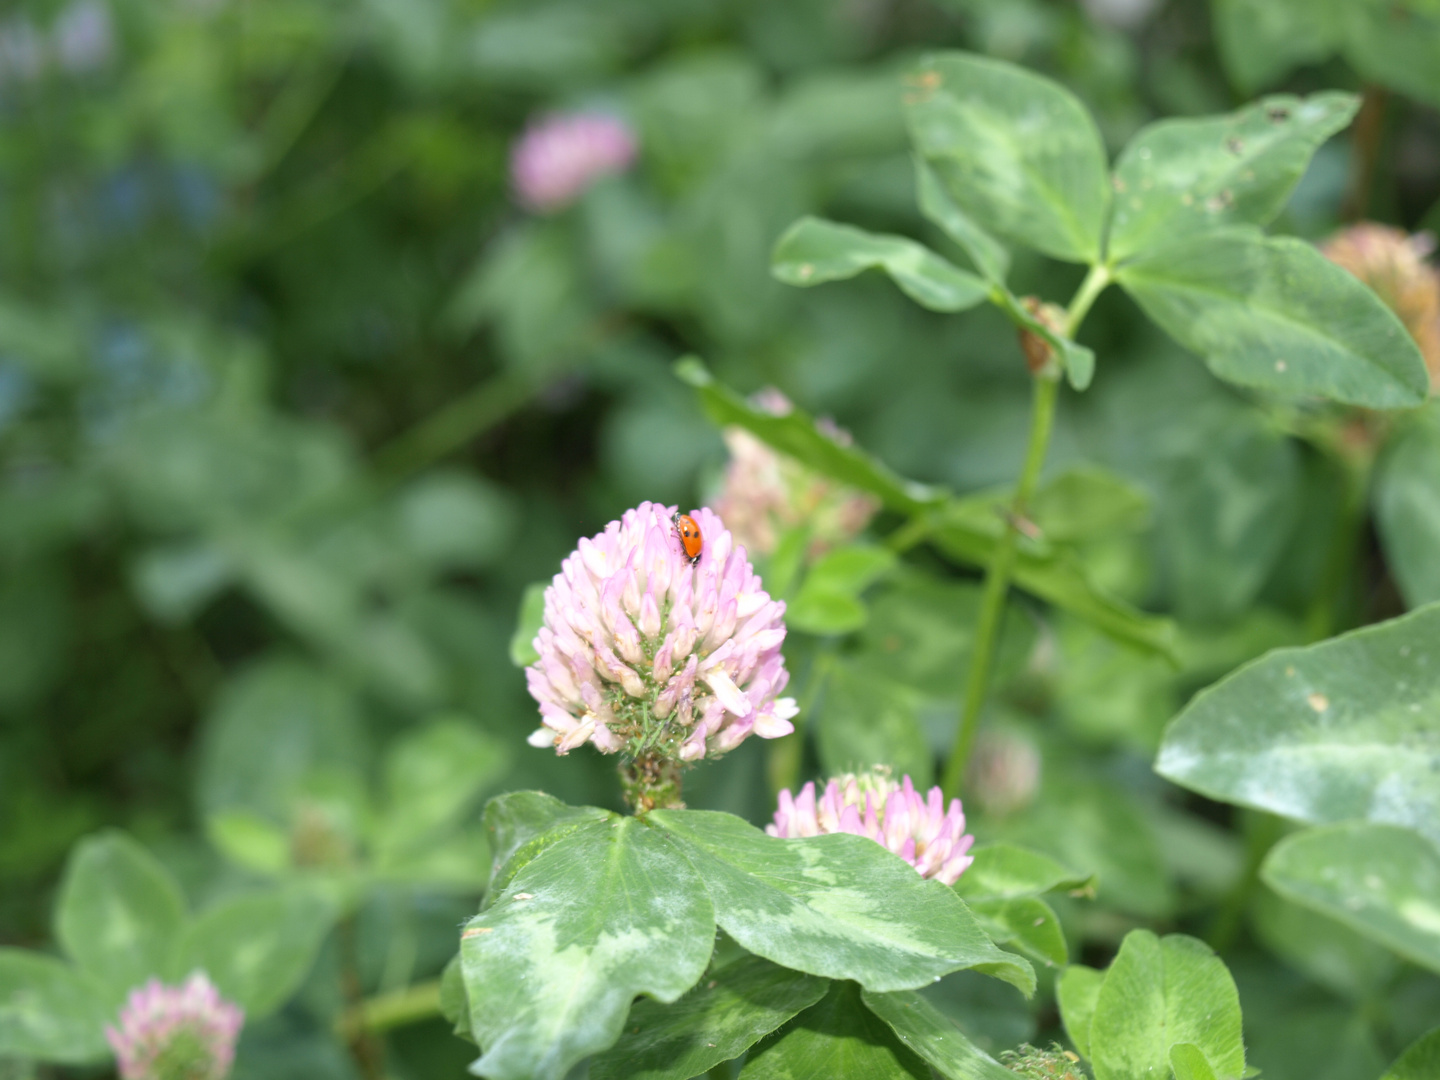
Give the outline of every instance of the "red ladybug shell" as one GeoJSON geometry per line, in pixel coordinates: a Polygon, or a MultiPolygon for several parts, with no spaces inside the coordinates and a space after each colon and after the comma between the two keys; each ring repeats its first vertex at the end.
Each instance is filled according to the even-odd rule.
{"type": "Polygon", "coordinates": [[[673,517],[676,534],[680,541],[685,555],[693,567],[697,563],[702,553],[703,539],[699,526],[689,514],[682,514],[677,511],[673,517]]]}

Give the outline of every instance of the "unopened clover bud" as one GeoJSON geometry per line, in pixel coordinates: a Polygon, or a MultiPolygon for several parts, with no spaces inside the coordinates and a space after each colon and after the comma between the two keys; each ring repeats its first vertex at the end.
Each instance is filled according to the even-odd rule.
{"type": "Polygon", "coordinates": [[[950,800],[948,808],[938,785],[923,798],[915,789],[908,774],[896,783],[884,769],[862,774],[848,774],[830,780],[818,798],[814,782],[807,782],[796,797],[788,790],[780,791],[778,808],[766,833],[781,838],[798,838],[840,832],[868,837],[909,862],[920,874],[953,885],[974,860],[968,853],[975,839],[965,832],[965,818],[959,798],[950,800]]]}
{"type": "MultiPolygon", "coordinates": [[[[809,534],[808,554],[813,558],[859,534],[879,509],[878,499],[829,479],[788,456],[779,453],[744,429],[733,425],[722,432],[730,457],[721,492],[714,505],[737,539],[746,549],[766,556],[774,553],[782,533],[803,526],[809,534]]],[[[776,416],[785,416],[793,409],[788,399],[779,391],[769,387],[751,398],[751,404],[776,416]]],[[[823,417],[815,422],[818,429],[840,446],[850,446],[851,434],[823,417]]]]}
{"type": "Polygon", "coordinates": [[[1320,248],[1328,258],[1368,285],[1397,316],[1417,343],[1430,373],[1432,387],[1440,385],[1440,271],[1425,261],[1435,248],[1435,238],[1428,233],[1408,234],[1399,229],[1372,223],[1361,223],[1340,231],[1320,248]]]}
{"type": "Polygon", "coordinates": [[[547,115],[531,123],[514,147],[511,157],[511,176],[514,189],[521,202],[530,209],[544,213],[557,211],[572,203],[601,177],[625,171],[633,163],[639,142],[631,128],[616,116],[595,112],[576,112],[547,115]]]}
{"type": "MultiPolygon", "coordinates": [[[[592,538],[582,539],[544,594],[544,620],[533,645],[540,659],[526,670],[529,691],[539,704],[542,725],[528,740],[537,747],[552,746],[562,755],[588,742],[604,754],[620,753],[636,766],[626,780],[646,790],[678,783],[678,765],[731,751],[752,734],[770,739],[791,733],[798,709],[793,699],[780,696],[789,679],[780,650],[785,637],[784,603],[770,599],[741,548],[713,511],[702,507],[688,515],[699,536],[699,556],[688,554],[676,529],[677,509],[645,502],[592,538]]],[[[648,809],[650,796],[631,803],[648,809]]]]}
{"type": "MultiPolygon", "coordinates": [[[[1022,327],[1019,331],[1020,343],[1026,359],[1027,368],[1033,375],[1058,368],[1058,363],[1053,346],[1043,336],[1027,327],[1022,327]]],[[[1023,301],[1024,306],[1038,322],[1058,336],[1064,336],[1067,319],[1065,310],[1052,303],[1044,302],[1033,296],[1026,296],[1023,301]]]]}
{"type": "Polygon", "coordinates": [[[118,1027],[107,1026],[105,1035],[115,1053],[120,1080],[222,1080],[230,1074],[237,1039],[244,1022],[243,1009],[224,999],[203,972],[195,972],[181,986],[167,986],[154,978],[130,994],[120,1014],[118,1027]]]}

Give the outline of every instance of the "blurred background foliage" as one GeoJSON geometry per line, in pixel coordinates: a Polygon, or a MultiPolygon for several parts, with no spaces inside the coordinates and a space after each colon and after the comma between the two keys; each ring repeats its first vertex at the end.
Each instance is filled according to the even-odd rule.
{"type": "MultiPolygon", "coordinates": [[[[525,747],[536,714],[509,651],[524,588],[551,575],[576,542],[643,498],[693,505],[715,494],[725,448],[670,362],[692,350],[742,393],[774,385],[906,476],[973,492],[1014,480],[1022,453],[1030,382],[1010,325],[989,309],[950,319],[919,310],[881,279],[793,291],[768,275],[773,240],[806,211],[924,238],[901,114],[899,70],[923,48],[964,47],[1025,64],[1065,82],[1095,112],[1112,151],[1153,118],[1227,111],[1259,91],[1351,88],[1366,95],[1356,127],[1321,149],[1278,227],[1320,241],[1348,219],[1440,228],[1440,23],[1423,0],[841,0],[55,0],[0,14],[0,944],[41,947],[65,854],[83,834],[120,825],[158,854],[197,905],[261,880],[299,875],[322,884],[346,915],[294,1004],[245,1033],[242,1075],[349,1078],[364,1064],[329,1033],[347,1003],[435,977],[483,884],[488,861],[473,811],[488,792],[537,785],[576,803],[616,804],[610,762],[525,747]],[[581,106],[620,114],[638,132],[640,160],[559,214],[527,214],[509,191],[508,151],[531,116],[581,106]]],[[[1179,620],[1178,668],[1016,596],[967,804],[977,834],[1031,844],[1100,879],[1098,899],[1058,902],[1073,956],[1101,964],[1125,931],[1140,924],[1202,933],[1223,949],[1240,982],[1254,1060],[1269,1076],[1368,1080],[1440,1012],[1440,981],[1254,884],[1274,822],[1169,789],[1148,767],[1163,725],[1194,690],[1274,645],[1301,643],[1438,598],[1436,425],[1416,421],[1386,454],[1380,507],[1398,506],[1390,566],[1364,517],[1373,438],[1355,455],[1216,380],[1110,289],[1083,334],[1101,360],[1089,393],[1063,392],[1049,470],[1104,465],[1142,493],[1143,512],[1079,545],[1090,574],[1121,598],[1179,620]]],[[[850,580],[866,597],[831,626],[823,609],[786,646],[812,732],[804,776],[882,755],[926,780],[952,734],[978,588],[972,575],[921,551],[850,580]]],[[[935,993],[988,1050],[1054,1033],[1053,1001],[958,975],[935,993]]],[[[689,803],[768,819],[774,763],[756,741],[689,779],[689,803]]],[[[383,1047],[393,1076],[459,1075],[471,1049],[433,1022],[394,1028],[383,1047]]],[[[1017,252],[1015,291],[1068,297],[1079,270],[1017,252]]]]}

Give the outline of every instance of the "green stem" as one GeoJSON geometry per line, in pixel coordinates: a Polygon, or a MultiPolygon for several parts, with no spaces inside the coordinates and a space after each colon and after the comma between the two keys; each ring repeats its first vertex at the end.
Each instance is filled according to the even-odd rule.
{"type": "Polygon", "coordinates": [[[1371,461],[1353,460],[1332,452],[1331,460],[1338,473],[1343,494],[1334,530],[1318,584],[1306,615],[1306,641],[1317,642],[1329,637],[1353,621],[1353,569],[1364,526],[1371,461]]]}
{"type": "Polygon", "coordinates": [[[1059,385],[1058,377],[1041,373],[1034,380],[1034,393],[1027,453],[1005,528],[987,570],[972,654],[954,746],[945,766],[942,786],[947,799],[958,795],[978,729],[979,716],[987,694],[992,661],[1016,556],[1019,532],[1016,525],[1032,496],[1042,468],[1052,428],[1059,385]]]}
{"type": "MultiPolygon", "coordinates": [[[[1052,431],[1060,377],[1059,370],[1044,370],[1035,375],[1030,429],[1026,457],[1000,542],[987,569],[973,648],[955,740],[943,774],[942,788],[949,799],[958,796],[978,730],[979,718],[987,694],[994,652],[1017,553],[1018,527],[1037,484],[1052,431]]],[[[1112,280],[1111,272],[1105,264],[1093,264],[1066,310],[1065,335],[1072,340],[1096,299],[1112,280]]]]}
{"type": "Polygon", "coordinates": [[[362,1031],[374,1034],[428,1019],[440,1014],[440,981],[436,979],[408,986],[401,989],[362,1000],[346,1010],[337,1022],[337,1031],[343,1038],[352,1039],[356,1032],[362,1031]]]}
{"type": "Polygon", "coordinates": [[[1067,310],[1066,336],[1073,340],[1080,326],[1097,297],[1112,281],[1111,273],[1108,267],[1102,264],[1098,264],[1092,267],[1073,298],[1067,310]]]}
{"type": "Polygon", "coordinates": [[[930,523],[923,514],[915,516],[888,536],[885,541],[886,546],[895,553],[902,554],[926,539],[930,532],[930,523]]]}

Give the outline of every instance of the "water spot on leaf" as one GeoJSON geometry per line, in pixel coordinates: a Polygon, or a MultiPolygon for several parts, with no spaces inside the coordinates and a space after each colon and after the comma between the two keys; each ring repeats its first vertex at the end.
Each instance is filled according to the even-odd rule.
{"type": "Polygon", "coordinates": [[[1318,713],[1322,713],[1329,708],[1329,700],[1326,695],[1317,691],[1310,693],[1307,697],[1307,702],[1312,709],[1318,713]]]}

